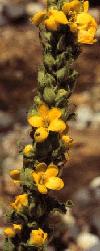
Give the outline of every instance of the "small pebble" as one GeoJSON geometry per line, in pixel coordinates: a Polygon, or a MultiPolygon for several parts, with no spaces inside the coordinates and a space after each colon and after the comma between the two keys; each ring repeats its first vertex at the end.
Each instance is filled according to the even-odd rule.
{"type": "Polygon", "coordinates": [[[92,234],[87,232],[88,233],[83,232],[85,233],[80,233],[77,239],[77,243],[79,247],[83,249],[83,251],[88,251],[88,249],[92,248],[99,243],[99,238],[96,236],[92,234]]]}

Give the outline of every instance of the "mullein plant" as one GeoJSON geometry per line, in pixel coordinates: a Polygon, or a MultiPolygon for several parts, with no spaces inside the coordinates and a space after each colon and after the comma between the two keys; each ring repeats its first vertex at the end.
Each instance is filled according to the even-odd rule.
{"type": "Polygon", "coordinates": [[[69,158],[69,151],[73,144],[73,140],[69,134],[69,128],[68,121],[72,119],[74,115],[74,112],[70,103],[70,97],[74,89],[78,74],[73,68],[73,63],[80,53],[80,48],[81,44],[92,44],[96,42],[95,36],[97,25],[93,17],[88,12],[89,5],[88,1],[80,0],[66,1],[68,0],[47,0],[47,9],[46,9],[35,14],[32,18],[32,24],[36,25],[39,29],[39,35],[43,50],[43,62],[38,71],[38,86],[36,95],[32,106],[29,111],[27,119],[31,129],[30,136],[32,140],[32,143],[25,146],[23,150],[23,168],[11,171],[10,174],[11,178],[22,187],[22,193],[16,197],[14,202],[11,203],[9,217],[9,226],[5,230],[5,240],[4,251],[25,251],[46,250],[48,244],[53,235],[53,224],[50,225],[48,219],[49,215],[54,214],[55,210],[59,210],[63,213],[66,213],[66,204],[61,203],[50,195],[50,191],[53,190],[59,191],[64,187],[64,183],[61,177],[62,170],[69,158]]]}

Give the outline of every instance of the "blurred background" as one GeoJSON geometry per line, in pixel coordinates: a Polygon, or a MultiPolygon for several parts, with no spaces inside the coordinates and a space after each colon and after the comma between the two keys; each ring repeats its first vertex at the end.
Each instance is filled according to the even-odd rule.
{"type": "MultiPolygon", "coordinates": [[[[66,216],[55,216],[55,226],[54,237],[47,251],[100,251],[100,158],[100,132],[99,130],[100,124],[100,49],[99,45],[100,39],[100,0],[90,0],[90,11],[96,19],[98,26],[97,37],[98,41],[95,45],[83,46],[81,55],[75,64],[76,69],[79,71],[79,76],[77,86],[71,99],[76,106],[76,110],[77,116],[76,121],[71,122],[70,127],[70,133],[75,142],[74,147],[71,151],[70,155],[70,159],[63,173],[63,177],[66,185],[62,191],[54,195],[64,202],[69,199],[73,201],[74,207],[70,210],[68,209],[66,216]]],[[[3,231],[7,221],[5,217],[5,213],[8,208],[8,204],[14,197],[19,192],[19,188],[15,186],[9,176],[9,171],[14,168],[22,167],[22,157],[18,153],[20,147],[29,141],[28,136],[29,130],[26,119],[28,109],[32,103],[36,86],[38,67],[41,61],[41,47],[39,41],[37,28],[30,24],[29,19],[35,12],[44,8],[45,1],[19,0],[0,0],[0,32],[1,36],[0,43],[0,134],[1,138],[0,143],[0,251],[2,251],[3,243],[3,231]]]]}

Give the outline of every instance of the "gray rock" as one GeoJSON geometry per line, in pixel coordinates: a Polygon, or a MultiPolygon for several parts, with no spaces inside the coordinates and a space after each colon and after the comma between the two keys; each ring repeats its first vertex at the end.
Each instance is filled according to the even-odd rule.
{"type": "Polygon", "coordinates": [[[100,187],[100,176],[98,176],[94,178],[90,183],[90,188],[94,190],[98,187],[100,187]]]}
{"type": "Polygon", "coordinates": [[[0,26],[3,26],[8,24],[8,21],[6,17],[1,14],[3,13],[0,13],[0,26]]]}
{"type": "Polygon", "coordinates": [[[6,5],[4,9],[4,13],[7,18],[12,22],[16,22],[26,19],[27,16],[26,11],[24,5],[13,5],[9,4],[11,5],[6,5]]]}
{"type": "Polygon", "coordinates": [[[85,105],[80,105],[80,108],[79,106],[76,112],[77,114],[77,128],[82,129],[86,128],[90,122],[91,123],[93,121],[93,117],[94,115],[92,110],[89,106],[84,104],[85,105]]]}
{"type": "Polygon", "coordinates": [[[11,114],[1,111],[0,112],[0,129],[4,129],[10,126],[13,122],[13,118],[11,114]]]}
{"type": "MultiPolygon", "coordinates": [[[[96,235],[86,232],[82,232],[84,233],[80,233],[77,239],[77,243],[80,248],[85,251],[87,251],[92,248],[93,248],[97,245],[99,244],[99,239],[96,235]]],[[[92,250],[94,251],[94,249],[92,250]]]]}
{"type": "Polygon", "coordinates": [[[98,243],[98,244],[93,247],[92,247],[86,251],[100,251],[100,243],[98,243]]]}
{"type": "Polygon", "coordinates": [[[90,218],[91,222],[90,222],[94,227],[95,225],[96,231],[97,229],[99,236],[100,234],[100,206],[97,208],[96,208],[91,216],[91,220],[90,218]]]}
{"type": "Polygon", "coordinates": [[[94,199],[100,203],[100,176],[96,177],[90,182],[90,189],[94,197],[94,199]]]}
{"type": "Polygon", "coordinates": [[[75,202],[76,204],[77,202],[78,206],[83,207],[85,207],[91,204],[92,200],[89,190],[85,188],[82,188],[74,194],[74,198],[73,199],[75,202]]]}

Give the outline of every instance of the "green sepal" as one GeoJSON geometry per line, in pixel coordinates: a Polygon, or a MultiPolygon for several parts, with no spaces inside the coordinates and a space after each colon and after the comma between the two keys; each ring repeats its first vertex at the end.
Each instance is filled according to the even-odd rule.
{"type": "Polygon", "coordinates": [[[32,177],[32,170],[29,168],[24,168],[26,169],[22,169],[20,176],[21,184],[24,186],[26,186],[30,188],[30,189],[34,189],[34,183],[32,177]]]}
{"type": "Polygon", "coordinates": [[[56,81],[54,77],[50,74],[49,73],[45,73],[45,71],[44,70],[40,70],[38,74],[38,78],[39,88],[41,90],[48,86],[49,87],[55,86],[56,85],[56,81]]]}
{"type": "Polygon", "coordinates": [[[54,57],[53,58],[52,54],[48,53],[49,54],[45,54],[44,57],[44,64],[45,66],[48,71],[49,72],[53,72],[51,71],[55,68],[54,67],[56,64],[54,57]]]}
{"type": "Polygon", "coordinates": [[[40,88],[44,88],[46,83],[45,79],[46,81],[45,76],[45,70],[43,66],[41,66],[40,70],[39,68],[38,77],[38,83],[40,88]]]}
{"type": "Polygon", "coordinates": [[[56,65],[57,63],[57,69],[58,69],[64,66],[65,64],[66,66],[66,61],[69,61],[69,65],[72,64],[73,60],[72,59],[72,55],[70,50],[69,52],[67,48],[67,51],[66,51],[62,53],[57,56],[56,65]]]}
{"type": "Polygon", "coordinates": [[[45,81],[46,79],[45,86],[51,87],[54,86],[56,86],[56,80],[52,74],[46,73],[45,78],[46,78],[45,81]]]}
{"type": "Polygon", "coordinates": [[[41,105],[42,103],[42,101],[39,95],[36,95],[34,98],[34,102],[36,105],[37,106],[41,105]]]}
{"type": "Polygon", "coordinates": [[[64,108],[64,105],[66,105],[66,102],[68,101],[66,101],[69,95],[69,92],[64,89],[59,89],[56,95],[55,100],[56,106],[60,106],[62,104],[64,108]]]}
{"type": "Polygon", "coordinates": [[[60,84],[61,83],[67,80],[67,75],[66,66],[62,68],[57,71],[57,80],[60,84]]]}
{"type": "Polygon", "coordinates": [[[45,87],[43,95],[43,97],[46,103],[49,105],[53,104],[55,100],[56,95],[54,89],[55,88],[45,87]]]}

